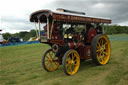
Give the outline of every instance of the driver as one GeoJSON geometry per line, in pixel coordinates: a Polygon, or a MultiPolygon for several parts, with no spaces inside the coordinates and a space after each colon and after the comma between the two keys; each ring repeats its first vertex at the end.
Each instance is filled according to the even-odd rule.
{"type": "Polygon", "coordinates": [[[70,25],[72,26],[68,29],[67,29],[65,33],[67,34],[75,32],[73,26],[73,24],[70,25]]]}
{"type": "Polygon", "coordinates": [[[96,30],[97,34],[102,34],[102,26],[101,28],[100,24],[97,24],[96,30]]]}

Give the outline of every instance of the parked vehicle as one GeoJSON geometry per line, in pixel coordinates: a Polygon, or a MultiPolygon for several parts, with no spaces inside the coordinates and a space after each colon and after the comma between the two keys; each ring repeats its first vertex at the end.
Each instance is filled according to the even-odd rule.
{"type": "Polygon", "coordinates": [[[38,39],[36,37],[32,37],[27,41],[36,41],[38,39]]]}
{"type": "Polygon", "coordinates": [[[80,62],[83,60],[92,59],[94,63],[98,65],[102,65],[107,64],[110,59],[111,49],[111,47],[110,42],[108,38],[103,32],[103,26],[106,22],[106,24],[110,24],[111,22],[111,20],[109,19],[92,17],[86,16],[85,13],[72,11],[63,9],[57,9],[57,11],[45,10],[40,10],[35,12],[30,15],[30,22],[34,22],[39,24],[39,30],[38,29],[39,35],[39,39],[40,43],[47,44],[51,46],[51,48],[49,49],[43,54],[42,59],[42,64],[45,70],[49,72],[57,70],[60,64],[61,65],[62,63],[64,72],[68,75],[74,75],[78,70],[80,66],[80,62]],[[44,33],[42,34],[39,32],[44,29],[44,33]]]}
{"type": "Polygon", "coordinates": [[[0,32],[0,44],[3,44],[4,39],[3,38],[2,34],[0,32]]]}
{"type": "Polygon", "coordinates": [[[8,42],[14,43],[15,42],[21,42],[20,38],[14,37],[8,37],[8,42]]]}

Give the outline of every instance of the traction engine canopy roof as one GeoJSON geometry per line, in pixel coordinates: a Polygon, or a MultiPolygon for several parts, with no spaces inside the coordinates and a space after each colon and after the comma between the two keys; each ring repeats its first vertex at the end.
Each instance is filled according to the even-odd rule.
{"type": "Polygon", "coordinates": [[[58,11],[44,10],[38,10],[40,11],[33,12],[30,16],[30,21],[33,22],[38,22],[39,19],[41,23],[43,23],[47,22],[47,19],[48,17],[51,22],[53,19],[56,21],[64,22],[69,23],[103,23],[110,24],[111,22],[111,20],[106,18],[102,18],[92,17],[85,15],[80,14],[72,13],[65,12],[61,10],[62,11],[58,11]]]}

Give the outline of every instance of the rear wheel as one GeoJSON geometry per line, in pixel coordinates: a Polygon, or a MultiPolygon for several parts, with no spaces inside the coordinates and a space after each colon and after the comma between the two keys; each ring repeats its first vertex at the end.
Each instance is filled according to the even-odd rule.
{"type": "Polygon", "coordinates": [[[80,64],[80,57],[77,51],[75,50],[68,50],[65,54],[63,58],[63,61],[62,61],[64,72],[68,75],[73,75],[78,71],[80,64]]]}
{"type": "Polygon", "coordinates": [[[52,49],[50,49],[46,51],[42,57],[42,65],[46,71],[50,72],[53,71],[57,70],[57,69],[59,66],[59,58],[55,56],[54,51],[53,53],[52,49]]]}
{"type": "Polygon", "coordinates": [[[92,54],[93,54],[92,58],[94,62],[95,63],[99,65],[107,64],[110,58],[111,51],[111,47],[110,42],[107,36],[103,34],[98,34],[100,35],[96,35],[93,40],[92,43],[92,54]]]}

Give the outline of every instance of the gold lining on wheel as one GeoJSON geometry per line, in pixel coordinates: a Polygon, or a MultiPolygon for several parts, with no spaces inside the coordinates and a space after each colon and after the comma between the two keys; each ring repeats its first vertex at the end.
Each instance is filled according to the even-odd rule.
{"type": "Polygon", "coordinates": [[[48,71],[53,71],[57,69],[59,65],[58,58],[59,57],[56,57],[52,50],[48,52],[45,56],[44,63],[45,63],[45,67],[46,67],[48,71]]]}
{"type": "Polygon", "coordinates": [[[105,64],[109,61],[110,55],[110,49],[111,51],[110,43],[107,37],[105,36],[101,36],[98,40],[96,46],[96,52],[97,56],[96,56],[100,64],[105,64]]]}
{"type": "Polygon", "coordinates": [[[80,58],[79,54],[75,51],[71,51],[66,57],[66,61],[65,64],[66,62],[65,66],[67,67],[65,67],[68,74],[71,75],[75,74],[77,72],[79,68],[80,62],[80,58]]]}

